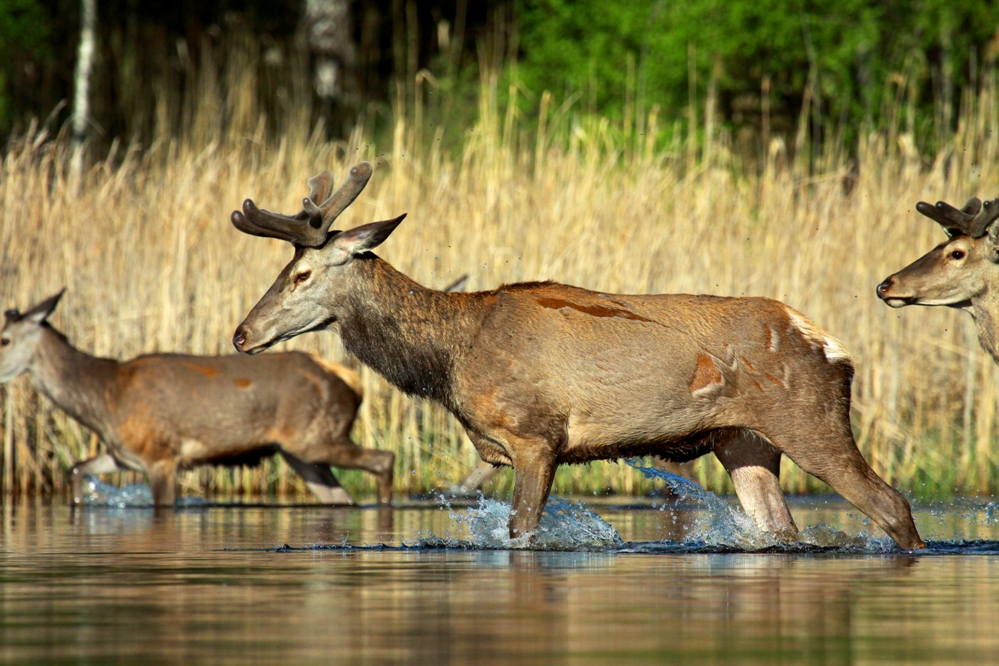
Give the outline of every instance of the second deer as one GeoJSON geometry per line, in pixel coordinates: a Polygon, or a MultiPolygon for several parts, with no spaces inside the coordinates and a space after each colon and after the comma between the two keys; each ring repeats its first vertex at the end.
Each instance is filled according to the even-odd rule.
{"type": "Polygon", "coordinates": [[[877,294],[889,307],[898,308],[910,305],[944,306],[968,311],[974,319],[981,345],[999,365],[999,255],[999,198],[984,202],[972,197],[961,210],[941,201],[934,205],[923,202],[916,204],[917,211],[940,224],[948,234],[948,239],[911,264],[890,276],[877,286],[877,294]]]}
{"type": "Polygon", "coordinates": [[[61,292],[25,312],[7,310],[0,336],[0,384],[29,372],[36,388],[64,411],[99,435],[109,451],[73,466],[71,474],[75,502],[80,503],[82,475],[131,470],[147,474],[156,506],[174,505],[177,470],[205,464],[242,465],[258,463],[264,457],[277,453],[306,481],[306,486],[325,504],[354,504],[352,499],[332,473],[329,466],[364,469],[376,476],[380,504],[391,503],[394,453],[363,448],[351,442],[350,433],[362,397],[358,373],[322,358],[299,352],[269,354],[252,359],[245,356],[192,356],[173,354],[150,354],[125,362],[91,356],[75,348],[46,321],[60,300],[61,292]]]}
{"type": "Polygon", "coordinates": [[[767,298],[725,298],[709,296],[608,294],[550,282],[512,284],[481,293],[450,294],[424,288],[370,252],[395,230],[405,216],[330,233],[332,222],[356,197],[373,173],[370,164],[360,163],[335,193],[328,171],[310,180],[311,192],[298,215],[286,216],[261,210],[248,199],[231,220],[245,233],[287,240],[295,245],[294,257],[235,331],[234,344],[239,351],[255,353],[302,333],[337,324],[345,348],[403,391],[439,402],[455,415],[486,462],[513,466],[515,477],[510,536],[520,538],[536,531],[558,465],[651,454],[680,463],[713,452],[729,472],[741,503],[763,529],[793,539],[798,532],[780,489],[778,474],[782,454],[825,482],[872,519],[904,549],[923,548],[906,500],[872,471],[855,444],[850,423],[852,364],[846,349],[790,307],[767,298]]]}

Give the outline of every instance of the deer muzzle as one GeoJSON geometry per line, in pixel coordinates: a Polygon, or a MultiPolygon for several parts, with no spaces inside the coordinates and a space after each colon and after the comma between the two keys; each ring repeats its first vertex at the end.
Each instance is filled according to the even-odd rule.
{"type": "Polygon", "coordinates": [[[897,284],[894,274],[877,285],[876,290],[877,296],[890,307],[894,308],[898,308],[913,304],[916,298],[912,296],[899,296],[897,293],[897,284]]]}
{"type": "Polygon", "coordinates": [[[267,345],[261,344],[254,345],[248,342],[248,333],[242,324],[236,330],[232,339],[233,344],[237,352],[251,354],[257,353],[267,348],[267,345]]]}

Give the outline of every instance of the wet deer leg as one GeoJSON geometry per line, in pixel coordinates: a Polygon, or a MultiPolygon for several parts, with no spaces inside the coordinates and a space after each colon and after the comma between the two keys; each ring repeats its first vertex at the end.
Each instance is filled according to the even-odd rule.
{"type": "Polygon", "coordinates": [[[761,530],[773,534],[782,540],[793,541],[797,539],[798,530],[790,513],[779,483],[780,451],[749,430],[740,432],[714,449],[714,453],[730,475],[737,495],[744,509],[754,520],[761,530]]]}
{"type": "Polygon", "coordinates": [[[153,462],[147,470],[155,507],[165,507],[174,506],[176,499],[176,480],[177,464],[172,458],[153,462]]]}
{"type": "Polygon", "coordinates": [[[104,453],[92,458],[75,464],[69,472],[72,488],[74,505],[82,503],[82,484],[84,476],[112,473],[124,470],[109,453],[104,453]]]}
{"type": "Polygon", "coordinates": [[[343,488],[327,465],[323,463],[309,463],[285,451],[281,451],[281,455],[291,468],[295,470],[305,481],[308,488],[323,504],[334,505],[355,505],[354,501],[347,491],[343,488]]]}
{"type": "Polygon", "coordinates": [[[514,539],[527,535],[533,535],[538,527],[544,507],[548,498],[557,466],[548,443],[543,441],[524,441],[510,447],[514,454],[513,464],[515,473],[515,482],[512,506],[513,514],[509,523],[510,537],[514,539]]]}

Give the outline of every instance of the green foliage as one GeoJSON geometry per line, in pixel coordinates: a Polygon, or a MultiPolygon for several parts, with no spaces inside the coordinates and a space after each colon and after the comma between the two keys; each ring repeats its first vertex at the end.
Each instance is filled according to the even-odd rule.
{"type": "Polygon", "coordinates": [[[49,32],[44,11],[38,0],[0,0],[0,59],[5,65],[0,71],[0,129],[5,130],[9,127],[11,117],[8,68],[11,63],[20,64],[29,56],[44,57],[49,53],[48,44],[49,32]]]}
{"type": "Polygon", "coordinates": [[[37,0],[0,0],[0,53],[5,57],[9,57],[20,51],[26,51],[44,49],[48,35],[44,11],[37,0]]]}
{"type": "Polygon", "coordinates": [[[521,0],[521,61],[517,70],[524,85],[536,92],[546,89],[561,97],[578,92],[585,108],[620,117],[631,89],[640,108],[660,104],[670,117],[681,117],[688,106],[692,82],[695,100],[704,100],[710,81],[715,83],[720,114],[733,125],[759,123],[763,82],[769,79],[771,108],[777,126],[794,127],[811,80],[813,122],[832,128],[867,121],[883,122],[883,101],[892,101],[896,94],[885,83],[898,84],[924,115],[933,116],[934,101],[956,105],[961,88],[970,82],[972,63],[980,70],[992,57],[988,45],[998,25],[994,4],[975,0],[778,0],[634,0],[620,4],[594,0],[521,0]]]}

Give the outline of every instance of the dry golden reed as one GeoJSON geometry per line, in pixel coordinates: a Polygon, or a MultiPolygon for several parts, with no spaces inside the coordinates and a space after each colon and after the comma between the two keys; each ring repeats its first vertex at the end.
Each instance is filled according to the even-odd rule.
{"type": "MultiPolygon", "coordinates": [[[[772,141],[763,167],[740,168],[719,131],[710,141],[656,144],[656,115],[643,119],[642,132],[603,119],[573,116],[543,100],[539,121],[529,125],[496,102],[495,79],[483,87],[479,121],[456,151],[442,151],[433,134],[397,113],[390,151],[377,154],[363,125],[345,142],[327,142],[306,131],[304,120],[290,119],[280,141],[267,141],[251,98],[204,91],[187,135],[142,148],[116,148],[74,183],[68,173],[65,143],[36,130],[10,148],[0,170],[0,305],[23,308],[65,286],[69,289],[52,321],[77,346],[91,353],[125,359],[144,352],[230,353],[231,332],[292,254],[288,244],[239,234],[227,219],[247,196],[276,210],[297,211],[309,176],[325,168],[339,175],[360,159],[371,160],[377,169],[366,191],[341,219],[340,227],[410,214],[379,254],[421,283],[439,287],[468,272],[472,290],[508,282],[550,279],[610,292],[680,292],[770,296],[788,303],[845,343],[855,359],[854,422],[862,453],[889,482],[918,495],[995,491],[999,371],[979,348],[970,317],[944,308],[890,310],[875,297],[875,284],[944,239],[939,227],[914,212],[914,203],[999,195],[999,101],[994,80],[964,108],[957,131],[939,155],[918,155],[910,135],[890,128],[870,132],[850,160],[836,145],[790,161],[780,140],[772,141]]],[[[353,436],[360,445],[397,451],[398,491],[411,492],[447,486],[478,459],[458,425],[438,408],[402,395],[364,368],[366,398],[353,436]]],[[[7,385],[3,391],[4,492],[64,487],[67,466],[98,449],[97,439],[34,394],[27,377],[7,385]]],[[[302,483],[277,460],[252,470],[198,469],[183,475],[183,492],[302,494],[302,483]]],[[[561,469],[555,492],[647,492],[651,484],[625,464],[611,462],[561,469]]],[[[302,336],[286,346],[345,358],[335,332],[302,336]]],[[[695,475],[706,486],[726,491],[729,482],[711,456],[698,462],[695,475]]],[[[782,482],[789,491],[811,491],[822,487],[785,460],[782,482]]],[[[355,492],[371,491],[366,476],[349,471],[343,480],[355,492]]],[[[508,475],[495,488],[510,488],[508,475]]]]}

